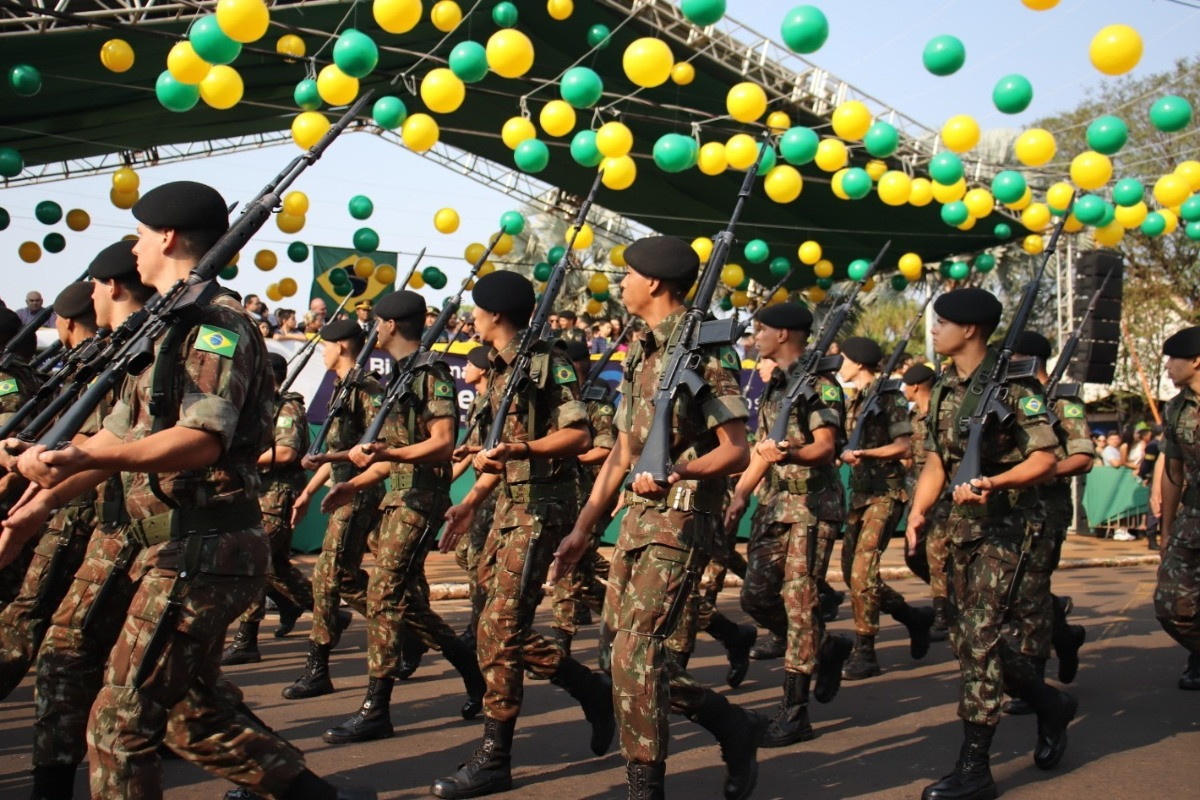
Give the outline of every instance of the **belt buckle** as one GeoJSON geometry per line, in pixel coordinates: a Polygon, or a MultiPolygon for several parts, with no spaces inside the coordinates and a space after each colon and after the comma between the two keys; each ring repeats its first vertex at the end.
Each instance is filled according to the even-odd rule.
{"type": "Polygon", "coordinates": [[[685,511],[690,510],[693,493],[691,489],[687,488],[678,488],[675,493],[674,501],[671,506],[674,510],[685,511]]]}

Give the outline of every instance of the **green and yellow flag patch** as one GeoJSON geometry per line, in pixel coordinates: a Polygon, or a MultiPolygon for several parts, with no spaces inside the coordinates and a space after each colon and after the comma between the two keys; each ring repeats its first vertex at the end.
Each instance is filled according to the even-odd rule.
{"type": "Polygon", "coordinates": [[[194,345],[195,349],[204,352],[209,352],[227,358],[233,357],[239,337],[238,333],[214,326],[204,325],[200,329],[194,345]]]}
{"type": "Polygon", "coordinates": [[[290,417],[280,417],[277,421],[276,428],[289,428],[293,427],[293,419],[290,417]]]}
{"type": "Polygon", "coordinates": [[[841,391],[839,387],[831,385],[827,385],[823,387],[821,394],[822,399],[827,402],[838,402],[841,398],[841,391]]]}
{"type": "Polygon", "coordinates": [[[1022,397],[1017,404],[1026,416],[1037,416],[1046,413],[1046,404],[1041,396],[1022,397]]]}
{"type": "Polygon", "coordinates": [[[566,384],[577,380],[574,368],[568,365],[562,365],[555,369],[553,377],[556,384],[566,384]]]}
{"type": "Polygon", "coordinates": [[[19,388],[17,381],[12,378],[8,378],[0,381],[0,396],[6,396],[18,392],[19,388]]]}
{"type": "Polygon", "coordinates": [[[1082,419],[1085,415],[1084,407],[1080,404],[1074,403],[1069,403],[1064,406],[1063,413],[1064,418],[1073,419],[1082,419]]]}
{"type": "Polygon", "coordinates": [[[439,397],[448,398],[453,397],[453,386],[448,382],[439,380],[435,380],[434,387],[434,396],[439,397]]]}
{"type": "Polygon", "coordinates": [[[741,365],[736,352],[730,348],[722,348],[720,356],[720,363],[722,367],[729,369],[740,369],[741,365]]]}

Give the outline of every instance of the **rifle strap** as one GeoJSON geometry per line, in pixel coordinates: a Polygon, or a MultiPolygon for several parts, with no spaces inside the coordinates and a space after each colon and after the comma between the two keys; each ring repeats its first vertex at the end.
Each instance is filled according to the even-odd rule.
{"type": "MultiPolygon", "coordinates": [[[[182,363],[184,355],[180,349],[193,327],[189,325],[177,322],[167,329],[155,360],[151,377],[149,411],[152,417],[151,436],[174,424],[177,418],[178,404],[176,385],[177,367],[182,363]]],[[[170,508],[178,508],[178,504],[162,490],[157,473],[147,473],[148,484],[154,496],[170,508]]]]}
{"type": "MultiPolygon", "coordinates": [[[[977,407],[981,396],[981,386],[983,379],[993,368],[998,355],[995,350],[989,349],[984,359],[971,378],[963,403],[952,427],[951,435],[957,440],[961,439],[961,425],[969,420],[977,407]]],[[[940,418],[941,406],[947,391],[945,382],[939,379],[933,386],[927,418],[928,424],[933,426],[934,433],[932,437],[934,450],[941,460],[945,463],[946,457],[936,432],[940,418]]]]}

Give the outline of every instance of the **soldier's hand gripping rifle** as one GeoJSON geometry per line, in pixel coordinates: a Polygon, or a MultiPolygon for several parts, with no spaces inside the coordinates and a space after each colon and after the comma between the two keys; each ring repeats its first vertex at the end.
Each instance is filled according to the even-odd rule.
{"type": "Polygon", "coordinates": [[[1102,297],[1120,262],[1116,262],[1111,266],[1099,288],[1094,292],[1085,311],[1078,324],[1060,350],[1058,359],[1046,385],[1046,394],[1049,412],[1053,415],[1053,403],[1059,399],[1079,399],[1079,386],[1075,384],[1060,384],[1077,348],[1081,333],[1095,312],[1102,297]]]}
{"type": "Polygon", "coordinates": [[[314,146],[294,159],[246,205],[241,215],[209,250],[201,257],[186,279],[180,280],[164,292],[153,295],[143,310],[132,316],[143,319],[127,342],[117,345],[115,331],[112,338],[114,346],[105,348],[103,370],[75,404],[68,409],[38,442],[52,449],[62,447],[71,440],[107,394],[128,374],[138,374],[154,361],[154,342],[172,325],[188,321],[199,308],[210,303],[220,289],[214,281],[219,272],[250,240],[281,204],[281,195],[311,164],[315,162],[370,101],[374,92],[366,91],[314,146]]]}
{"type": "MultiPolygon", "coordinates": [[[[318,333],[308,340],[302,349],[292,356],[288,364],[295,364],[276,391],[281,395],[288,391],[299,375],[305,368],[319,345],[324,341],[318,333]]],[[[328,319],[332,321],[341,313],[351,298],[364,292],[367,284],[365,280],[357,277],[350,277],[351,289],[342,300],[335,312],[328,319]]]]}
{"type": "Polygon", "coordinates": [[[822,325],[820,334],[801,356],[799,367],[790,379],[781,400],[781,406],[767,437],[778,443],[786,443],[789,419],[801,401],[815,394],[815,382],[818,374],[838,371],[842,362],[842,355],[826,355],[838,334],[853,305],[855,299],[862,286],[871,276],[889,249],[891,243],[889,239],[883,246],[864,274],[854,285],[846,297],[829,312],[822,325]]]}

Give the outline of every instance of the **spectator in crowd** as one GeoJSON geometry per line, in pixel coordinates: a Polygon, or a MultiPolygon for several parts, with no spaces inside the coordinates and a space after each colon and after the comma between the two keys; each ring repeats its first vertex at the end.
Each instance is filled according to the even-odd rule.
{"type": "Polygon", "coordinates": [[[1134,470],[1140,474],[1140,468],[1146,447],[1152,436],[1150,425],[1144,421],[1140,421],[1134,426],[1133,442],[1128,451],[1126,466],[1134,470]]]}
{"type": "Polygon", "coordinates": [[[460,338],[464,341],[480,341],[477,333],[475,329],[474,322],[471,316],[467,315],[462,318],[461,325],[461,331],[460,338]]]}
{"type": "Polygon", "coordinates": [[[373,315],[373,306],[371,301],[367,299],[361,299],[354,306],[357,325],[368,333],[374,320],[373,315]]]}
{"type": "MultiPolygon", "coordinates": [[[[609,320],[612,327],[612,336],[613,340],[621,339],[624,329],[624,321],[618,317],[614,317],[609,320]]],[[[620,352],[626,352],[628,349],[628,340],[622,340],[617,349],[620,352]]]]}
{"type": "MultiPolygon", "coordinates": [[[[26,304],[24,308],[18,310],[16,313],[21,322],[22,326],[28,323],[31,318],[42,311],[44,301],[42,295],[36,291],[31,291],[26,296],[26,304]]],[[[55,327],[56,323],[56,317],[52,312],[41,327],[55,327]]]]}
{"type": "Polygon", "coordinates": [[[276,315],[279,325],[272,337],[277,340],[288,341],[305,341],[309,338],[297,328],[297,324],[296,311],[289,309],[281,308],[277,310],[276,315]]]}
{"type": "Polygon", "coordinates": [[[1105,466],[1116,467],[1122,467],[1126,465],[1126,458],[1128,447],[1123,443],[1120,433],[1114,431],[1107,434],[1102,453],[1102,461],[1105,466]]]}
{"type": "Polygon", "coordinates": [[[1144,452],[1137,470],[1137,476],[1145,485],[1151,488],[1151,498],[1150,507],[1147,517],[1146,533],[1148,550],[1159,550],[1158,539],[1158,533],[1161,510],[1161,487],[1159,487],[1157,503],[1154,496],[1155,490],[1154,484],[1156,468],[1160,460],[1161,443],[1164,429],[1162,425],[1154,425],[1150,432],[1150,438],[1145,444],[1144,452]]]}
{"type": "Polygon", "coordinates": [[[306,314],[304,319],[306,333],[310,331],[317,332],[326,323],[327,309],[325,301],[318,297],[311,300],[309,310],[306,314]]]}
{"type": "Polygon", "coordinates": [[[266,319],[266,309],[265,304],[257,294],[248,294],[243,299],[243,305],[248,314],[257,321],[266,319]]]}
{"type": "Polygon", "coordinates": [[[608,348],[611,343],[612,329],[611,323],[606,321],[597,323],[592,326],[592,337],[589,347],[590,352],[594,354],[603,354],[608,348]]]}
{"type": "Polygon", "coordinates": [[[272,338],[272,330],[269,322],[265,319],[261,319],[257,321],[257,326],[264,339],[268,339],[272,338]]]}
{"type": "Polygon", "coordinates": [[[559,317],[557,313],[551,313],[548,317],[548,323],[549,329],[552,333],[556,333],[559,329],[559,317]]]}

